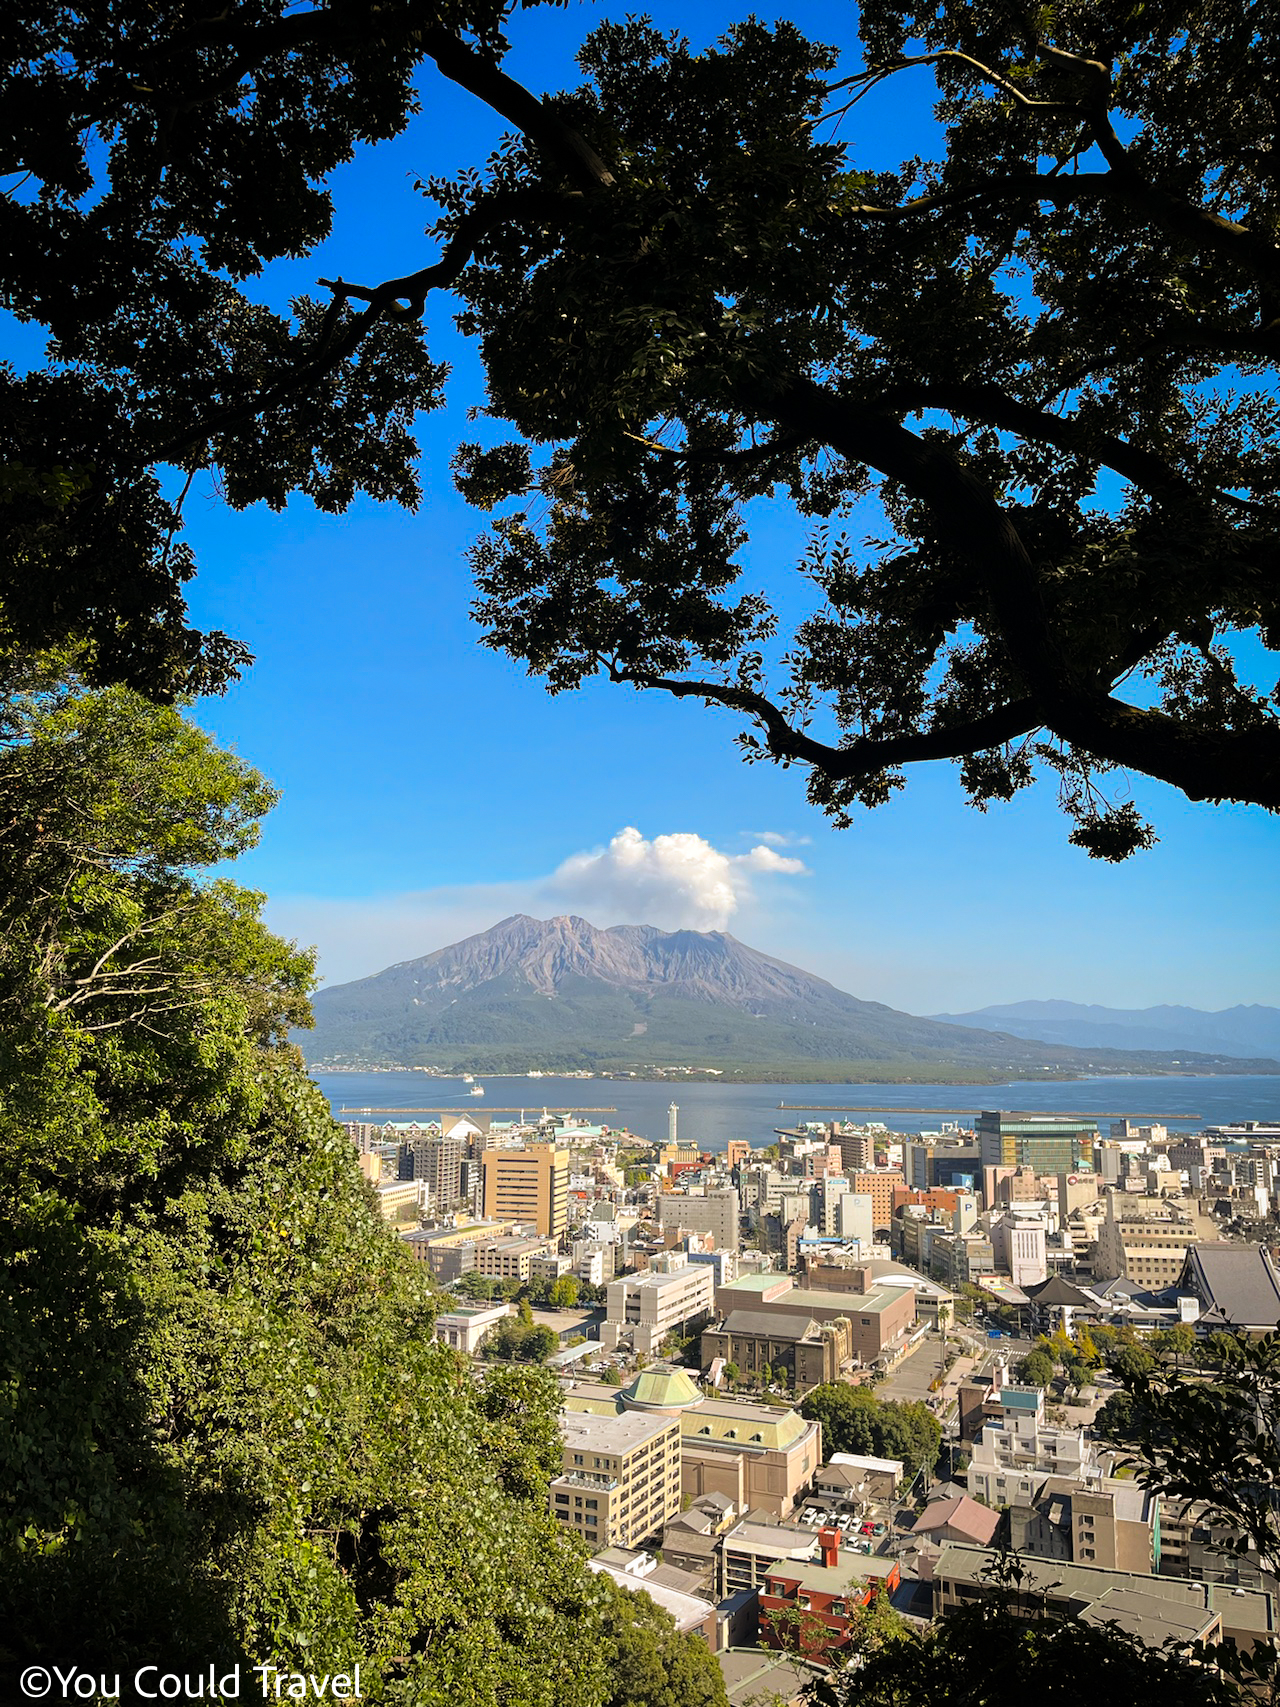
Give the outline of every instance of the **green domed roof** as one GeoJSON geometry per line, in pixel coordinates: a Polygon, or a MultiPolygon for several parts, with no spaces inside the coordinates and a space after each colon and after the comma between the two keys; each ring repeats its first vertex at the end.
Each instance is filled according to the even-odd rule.
{"type": "Polygon", "coordinates": [[[672,1368],[644,1369],[620,1392],[626,1408],[674,1414],[703,1402],[704,1396],[686,1371],[672,1368]]]}

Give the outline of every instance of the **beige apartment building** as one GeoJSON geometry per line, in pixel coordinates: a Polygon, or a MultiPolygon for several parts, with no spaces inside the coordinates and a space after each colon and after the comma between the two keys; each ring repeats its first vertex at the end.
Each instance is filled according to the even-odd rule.
{"type": "Polygon", "coordinates": [[[796,1411],[706,1397],[685,1370],[659,1367],[643,1371],[621,1391],[592,1382],[575,1383],[565,1400],[565,1411],[608,1417],[626,1414],[661,1415],[678,1420],[683,1494],[693,1500],[708,1494],[720,1494],[736,1511],[763,1511],[781,1520],[810,1489],[821,1462],[821,1424],[804,1418],[796,1411]]]}
{"type": "Polygon", "coordinates": [[[1107,1192],[1093,1260],[1093,1274],[1105,1278],[1119,1276],[1154,1290],[1172,1286],[1180,1280],[1189,1248],[1196,1243],[1215,1241],[1217,1230],[1212,1220],[1164,1197],[1131,1196],[1115,1190],[1107,1192]]]}
{"type": "Polygon", "coordinates": [[[1019,1554],[1140,1573],[1149,1573],[1161,1566],[1159,1539],[1163,1517],[1160,1496],[1130,1480],[1101,1476],[1082,1483],[1066,1476],[1048,1476],[1027,1496],[1019,1496],[1009,1507],[1010,1541],[1019,1554]]]}
{"type": "Polygon", "coordinates": [[[893,1221],[895,1189],[902,1188],[905,1183],[903,1172],[896,1168],[877,1168],[855,1171],[850,1176],[850,1191],[871,1198],[873,1230],[888,1229],[893,1221]]]}
{"type": "Polygon", "coordinates": [[[564,1440],[562,1473],[550,1482],[549,1505],[558,1522],[584,1538],[594,1548],[634,1546],[661,1531],[679,1511],[681,1502],[680,1423],[674,1416],[629,1413],[609,1416],[566,1410],[560,1413],[560,1426],[564,1440]]]}
{"type": "Polygon", "coordinates": [[[567,1227],[568,1184],[570,1161],[568,1150],[548,1144],[536,1144],[515,1148],[488,1148],[482,1154],[482,1203],[485,1219],[515,1221],[534,1228],[538,1234],[558,1239],[567,1227]]]}
{"type": "Polygon", "coordinates": [[[480,1275],[491,1278],[529,1280],[534,1271],[534,1262],[545,1254],[554,1250],[553,1241],[543,1238],[533,1239],[517,1237],[509,1237],[478,1243],[475,1248],[475,1269],[480,1275]]]}

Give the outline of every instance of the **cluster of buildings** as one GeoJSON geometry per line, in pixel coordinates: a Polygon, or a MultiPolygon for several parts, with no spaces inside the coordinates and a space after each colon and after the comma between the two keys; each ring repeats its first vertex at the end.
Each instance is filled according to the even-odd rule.
{"type": "MultiPolygon", "coordinates": [[[[1003,1358],[925,1396],[954,1441],[954,1479],[926,1491],[899,1462],[824,1452],[820,1425],[794,1408],[813,1387],[885,1375],[975,1311],[1016,1311],[1025,1332],[1072,1331],[1089,1324],[1266,1331],[1280,1321],[1280,1272],[1266,1239],[1280,1236],[1280,1129],[1242,1123],[1187,1136],[1153,1123],[986,1111],[972,1125],[902,1136],[876,1124],[827,1123],[786,1129],[763,1151],[739,1140],[714,1155],[681,1137],[673,1104],[665,1141],[653,1144],[561,1116],[506,1123],[472,1110],[406,1125],[349,1127],[366,1172],[412,1253],[445,1286],[471,1273],[521,1287],[570,1274],[595,1290],[571,1340],[555,1358],[563,1384],[563,1463],[548,1492],[549,1509],[621,1586],[648,1593],[719,1654],[733,1688],[799,1698],[815,1666],[838,1664],[862,1607],[885,1592],[912,1614],[931,1617],[993,1592],[984,1568],[996,1540],[1012,1543],[1035,1576],[1037,1604],[1128,1629],[1158,1647],[1170,1632],[1196,1639],[1273,1639],[1277,1589],[1246,1552],[1226,1555],[1205,1510],[1144,1490],[1080,1423],[1053,1421],[1041,1390],[1012,1381],[1003,1358]]],[[[437,1336],[471,1357],[514,1306],[506,1300],[442,1312],[437,1336]]]]}

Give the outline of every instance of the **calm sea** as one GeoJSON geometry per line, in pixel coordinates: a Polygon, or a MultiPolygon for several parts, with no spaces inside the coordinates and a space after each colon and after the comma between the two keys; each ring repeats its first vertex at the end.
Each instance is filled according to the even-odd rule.
{"type": "Polygon", "coordinates": [[[597,1123],[626,1128],[645,1138],[666,1138],[669,1104],[677,1103],[679,1136],[710,1150],[723,1150],[731,1138],[745,1138],[756,1146],[771,1142],[776,1128],[839,1117],[884,1122],[896,1131],[917,1132],[951,1120],[968,1127],[982,1108],[1155,1120],[1183,1131],[1243,1119],[1280,1121],[1280,1076],[1227,1076],[1196,1078],[1134,1077],[1093,1078],[1053,1085],[1019,1082],[976,1088],[938,1085],[726,1084],[484,1076],[485,1098],[473,1097],[464,1081],[408,1072],[313,1074],[339,1118],[412,1120],[415,1111],[476,1110],[537,1114],[544,1109],[574,1112],[597,1123]]]}

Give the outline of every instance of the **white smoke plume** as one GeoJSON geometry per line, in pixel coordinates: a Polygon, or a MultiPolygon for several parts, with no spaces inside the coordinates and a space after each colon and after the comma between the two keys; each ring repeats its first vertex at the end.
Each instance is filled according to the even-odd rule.
{"type": "Polygon", "coordinates": [[[724,929],[740,908],[752,904],[759,879],[804,874],[808,870],[799,859],[779,854],[760,832],[757,843],[744,854],[727,854],[696,833],[679,832],[647,838],[632,826],[620,830],[605,847],[572,854],[552,874],[492,883],[447,885],[406,892],[351,898],[276,894],[266,906],[267,923],[284,935],[319,946],[321,972],[330,984],[369,975],[392,963],[427,953],[485,929],[518,911],[542,918],[574,912],[600,927],[623,923],[647,923],[662,928],[724,929]]]}
{"type": "Polygon", "coordinates": [[[630,825],[617,833],[605,848],[573,854],[561,864],[546,886],[549,896],[562,896],[593,921],[608,916],[611,922],[647,922],[667,928],[724,929],[741,905],[752,897],[752,878],[764,874],[799,875],[807,870],[800,859],[782,855],[762,842],[740,855],[728,855],[694,832],[675,832],[648,839],[630,825]]]}

